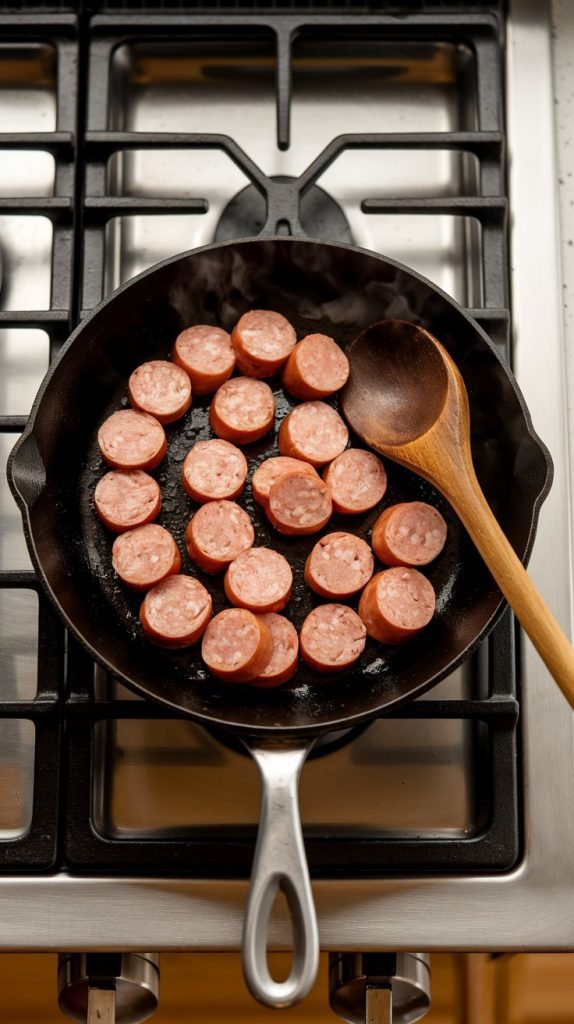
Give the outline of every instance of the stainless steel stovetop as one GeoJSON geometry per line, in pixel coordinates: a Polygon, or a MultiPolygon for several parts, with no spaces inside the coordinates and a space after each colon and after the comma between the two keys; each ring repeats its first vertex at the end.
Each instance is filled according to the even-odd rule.
{"type": "MultiPolygon", "coordinates": [[[[187,58],[181,45],[123,44],[114,54],[109,126],[124,131],[215,132],[232,135],[267,174],[298,176],[332,138],[346,131],[440,132],[472,129],[475,115],[466,90],[473,56],[465,45],[440,45],[430,61],[422,50],[399,81],[381,76],[368,51],[342,56],[336,46],[295,47],[291,149],[281,152],[275,145],[273,64],[263,51],[187,58]]],[[[531,648],[525,645],[522,674],[522,724],[525,846],[519,865],[508,874],[317,882],[314,887],[323,947],[340,949],[567,948],[574,945],[574,824],[565,812],[574,800],[572,715],[531,648]]],[[[571,625],[572,599],[564,381],[555,216],[550,30],[546,2],[514,0],[508,24],[507,99],[511,221],[514,366],[537,429],[552,453],[556,469],[554,488],[543,509],[531,569],[537,583],[564,626],[571,625]]],[[[308,832],[330,829],[358,839],[376,833],[430,837],[475,834],[479,812],[468,722],[380,720],[350,744],[306,765],[301,788],[302,817],[308,832]]],[[[0,878],[3,925],[0,948],[102,949],[236,948],[240,943],[244,882],[166,878],[78,877],[63,872],[53,877],[0,878]]],[[[97,736],[93,799],[94,821],[104,836],[148,838],[257,823],[259,793],[253,763],[187,722],[148,719],[102,726],[97,736]]],[[[484,299],[477,265],[481,234],[469,218],[446,216],[367,216],[359,207],[365,195],[449,197],[474,180],[477,168],[460,154],[430,150],[422,155],[403,151],[346,153],[324,173],[319,184],[340,203],[355,243],[402,261],[424,274],[467,307],[479,307],[484,299]]],[[[106,292],[172,253],[211,242],[227,204],[248,182],[222,152],[142,150],[111,158],[109,178],[124,196],[206,196],[209,213],[118,217],[108,224],[105,245],[106,292]]],[[[0,304],[3,309],[49,308],[51,225],[44,217],[0,217],[4,281],[0,304]]],[[[37,597],[24,590],[0,596],[0,669],[4,698],[31,699],[36,685],[37,597]]],[[[43,331],[2,329],[0,352],[0,414],[26,413],[48,362],[48,340],[43,331]]],[[[0,839],[23,835],[32,816],[34,731],[26,720],[0,720],[0,751],[14,779],[0,797],[0,839]]],[[[25,81],[0,90],[0,132],[55,129],[54,93],[39,75],[33,87],[25,81]]],[[[14,195],[51,194],[55,163],[46,153],[15,153],[0,163],[0,193],[14,195]]],[[[29,568],[19,515],[3,480],[0,490],[0,570],[29,568]]],[[[429,694],[432,699],[465,697],[471,685],[466,670],[460,670],[429,694]]],[[[277,948],[288,944],[287,924],[278,918],[272,939],[277,948]]],[[[14,438],[0,434],[3,463],[14,438]]],[[[137,699],[117,686],[118,697],[137,699]]],[[[110,684],[98,677],[102,694],[110,684]]]]}

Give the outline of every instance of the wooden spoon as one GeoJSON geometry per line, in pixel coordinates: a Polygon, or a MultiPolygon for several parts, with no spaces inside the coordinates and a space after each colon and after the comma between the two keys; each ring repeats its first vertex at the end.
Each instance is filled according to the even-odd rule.
{"type": "Polygon", "coordinates": [[[529,577],[490,509],[476,476],[471,455],[469,405],[465,384],[454,362],[438,340],[420,326],[401,320],[388,320],[369,326],[348,348],[352,374],[340,397],[344,415],[355,432],[375,450],[426,478],[447,498],[467,530],[495,580],[569,703],[574,709],[574,650],[529,577]]]}

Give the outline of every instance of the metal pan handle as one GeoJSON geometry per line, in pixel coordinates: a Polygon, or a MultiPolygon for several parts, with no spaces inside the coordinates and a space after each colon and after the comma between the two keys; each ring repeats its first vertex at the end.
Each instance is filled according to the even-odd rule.
{"type": "Polygon", "coordinates": [[[297,795],[300,772],[313,743],[279,747],[247,742],[247,746],[258,766],[262,787],[261,815],[245,915],[242,946],[243,968],[246,983],[253,996],[263,1004],[273,1008],[283,1008],[296,1004],[308,994],[316,979],[319,956],[319,942],[317,922],[302,834],[297,795]],[[284,982],[276,982],[270,975],[267,959],[267,947],[269,918],[278,889],[283,891],[287,899],[293,923],[293,961],[289,976],[284,982]]]}

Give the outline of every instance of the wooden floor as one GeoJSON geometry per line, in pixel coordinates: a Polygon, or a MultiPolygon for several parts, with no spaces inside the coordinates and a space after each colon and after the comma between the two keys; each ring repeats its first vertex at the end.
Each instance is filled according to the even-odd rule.
{"type": "MultiPolygon", "coordinates": [[[[432,1007],[425,1019],[426,1024],[574,1024],[574,955],[547,954],[519,955],[493,960],[485,955],[460,955],[438,954],[431,957],[432,983],[432,1007]]],[[[326,958],[322,962],[318,982],[311,996],[300,1007],[280,1013],[265,1010],[253,1002],[244,989],[238,955],[232,954],[164,954],[161,958],[160,1009],[152,1019],[154,1024],[270,1024],[334,1024],[338,1019],[328,1008],[326,958]]],[[[49,954],[0,954],[0,1024],[61,1024],[65,1019],[58,1010],[56,1000],[56,957],[49,954]]],[[[277,959],[280,975],[281,957],[277,959]]]]}

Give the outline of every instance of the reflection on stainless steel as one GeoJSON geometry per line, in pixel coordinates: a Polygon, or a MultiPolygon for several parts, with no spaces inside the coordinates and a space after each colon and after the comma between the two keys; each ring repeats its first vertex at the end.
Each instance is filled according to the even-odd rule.
{"type": "Polygon", "coordinates": [[[35,696],[37,680],[38,630],[38,597],[33,591],[0,589],[0,697],[5,700],[30,700],[35,696]]]}
{"type": "MultiPolygon", "coordinates": [[[[46,217],[7,215],[0,217],[0,238],[2,246],[3,268],[2,307],[9,310],[26,309],[47,309],[50,303],[50,267],[52,236],[52,225],[46,217]]],[[[24,331],[23,334],[31,335],[31,331],[24,331]]]]}
{"type": "MultiPolygon", "coordinates": [[[[457,721],[422,721],[380,720],[351,743],[323,758],[308,761],[300,780],[301,811],[306,835],[320,834],[362,836],[381,834],[422,835],[467,834],[478,829],[471,759],[474,745],[480,738],[468,723],[457,721]]],[[[171,721],[122,721],[109,727],[105,722],[97,725],[98,766],[95,803],[98,830],[115,837],[201,834],[202,830],[255,828],[260,810],[256,770],[252,760],[225,747],[194,723],[171,721]]],[[[463,674],[458,674],[437,687],[436,698],[462,696],[463,674]]]]}
{"type": "MultiPolygon", "coordinates": [[[[238,50],[229,47],[207,57],[186,44],[160,49],[142,45],[123,47],[116,54],[115,108],[111,116],[114,124],[130,130],[217,132],[232,135],[267,174],[298,176],[333,138],[353,127],[353,131],[449,131],[473,127],[474,110],[470,88],[464,114],[457,89],[466,85],[472,55],[463,47],[410,45],[402,54],[378,44],[375,51],[347,55],[343,43],[322,46],[319,54],[308,47],[294,57],[293,144],[286,153],[275,149],[274,64],[243,40],[238,50]],[[398,61],[408,68],[409,74],[391,73],[398,61]],[[345,74],[345,88],[341,90],[341,73],[345,74]]],[[[320,185],[342,205],[356,243],[408,263],[466,304],[480,303],[480,286],[472,272],[476,230],[462,218],[411,216],[369,216],[360,212],[361,199],[374,196],[457,195],[463,179],[470,188],[472,166],[464,155],[432,151],[416,156],[406,151],[344,153],[320,179],[320,185]]],[[[212,241],[219,218],[228,201],[247,184],[244,176],[226,156],[216,151],[153,151],[125,153],[111,163],[110,180],[127,195],[193,195],[208,198],[210,208],[206,216],[126,218],[110,226],[107,272],[109,290],[154,263],[176,253],[212,241]]]]}
{"type": "MultiPolygon", "coordinates": [[[[49,339],[45,331],[31,329],[0,329],[0,409],[2,414],[19,415],[28,414],[40,383],[48,367],[49,359],[49,339]]],[[[5,275],[10,275],[10,267],[5,265],[5,275]]]]}
{"type": "Polygon", "coordinates": [[[33,724],[26,720],[0,720],[0,841],[15,838],[25,833],[31,821],[34,760],[34,746],[35,732],[33,724]]]}
{"type": "MultiPolygon", "coordinates": [[[[42,131],[55,129],[54,54],[49,46],[0,45],[0,132],[42,131]]],[[[48,308],[50,300],[51,224],[46,218],[7,215],[0,217],[0,253],[2,260],[1,309],[48,308]]],[[[0,697],[6,700],[27,700],[35,696],[37,679],[38,598],[34,592],[1,589],[0,594],[0,697]]],[[[31,822],[34,760],[34,726],[28,720],[0,720],[0,840],[12,839],[24,833],[31,822]]],[[[0,334],[0,415],[26,414],[48,364],[48,339],[44,332],[36,330],[1,329],[0,334]]],[[[10,197],[51,195],[54,185],[54,160],[48,153],[3,151],[0,163],[0,196],[10,197]]],[[[0,569],[28,569],[30,562],[22,531],[21,518],[7,486],[5,470],[7,457],[15,439],[13,434],[0,434],[0,569]]]]}

